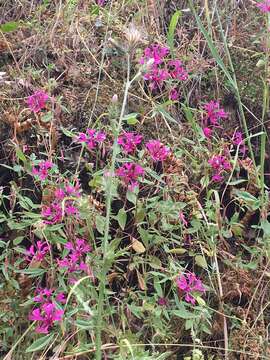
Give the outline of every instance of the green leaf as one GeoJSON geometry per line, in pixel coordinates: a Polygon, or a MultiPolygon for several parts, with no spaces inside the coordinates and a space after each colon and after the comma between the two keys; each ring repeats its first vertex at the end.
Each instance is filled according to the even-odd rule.
{"type": "Polygon", "coordinates": [[[53,117],[53,113],[52,111],[48,111],[48,112],[44,114],[41,118],[42,122],[46,122],[45,123],[52,121],[53,117]]]}
{"type": "Polygon", "coordinates": [[[26,353],[38,351],[42,349],[50,343],[55,336],[55,334],[50,334],[45,336],[44,336],[40,338],[35,341],[26,349],[26,353]]]}
{"type": "Polygon", "coordinates": [[[63,127],[61,127],[61,129],[65,136],[66,135],[68,137],[69,137],[73,138],[74,136],[73,132],[63,127]]]}
{"type": "Polygon", "coordinates": [[[207,269],[208,266],[206,260],[204,259],[206,258],[201,255],[197,255],[196,257],[195,255],[195,262],[196,264],[204,269],[207,269]]]}
{"type": "Polygon", "coordinates": [[[21,149],[17,146],[16,148],[16,152],[17,158],[23,162],[26,162],[27,160],[24,154],[21,149]]]}
{"type": "Polygon", "coordinates": [[[167,41],[169,46],[171,50],[172,51],[173,51],[174,43],[174,36],[176,27],[180,17],[181,17],[182,14],[180,10],[177,10],[173,15],[170,22],[169,26],[169,30],[167,36],[167,41]]]}
{"type": "Polygon", "coordinates": [[[129,114],[125,116],[124,115],[123,121],[126,121],[128,125],[134,125],[138,123],[137,117],[138,115],[138,113],[131,113],[129,114]]]}
{"type": "Polygon", "coordinates": [[[268,220],[264,219],[266,220],[262,220],[261,223],[261,228],[264,232],[265,237],[266,236],[270,236],[270,222],[269,224],[268,220]]]}
{"type": "Polygon", "coordinates": [[[234,188],[234,193],[235,193],[237,197],[245,201],[250,203],[251,202],[256,202],[257,200],[257,198],[248,192],[246,191],[242,191],[235,189],[234,188]]]}
{"type": "Polygon", "coordinates": [[[48,270],[36,268],[29,268],[27,269],[18,270],[14,271],[16,272],[29,275],[31,277],[39,276],[45,273],[48,270]]]}
{"type": "Polygon", "coordinates": [[[179,308],[179,310],[175,310],[171,312],[174,314],[174,315],[183,319],[191,319],[196,318],[196,315],[188,311],[182,303],[180,303],[179,308]]]}
{"type": "Polygon", "coordinates": [[[19,22],[11,21],[9,22],[7,22],[1,25],[0,26],[0,30],[5,33],[10,32],[16,30],[19,26],[19,22]]]}
{"type": "Polygon", "coordinates": [[[132,191],[128,190],[126,194],[127,200],[129,201],[135,205],[136,205],[137,199],[136,189],[133,190],[135,191],[132,191]]]}
{"type": "Polygon", "coordinates": [[[230,182],[226,184],[233,186],[233,185],[237,185],[248,181],[244,179],[240,179],[231,181],[230,182]]]}
{"type": "Polygon", "coordinates": [[[13,244],[16,245],[20,244],[24,238],[24,236],[20,236],[16,237],[13,241],[13,244]]]}
{"type": "Polygon", "coordinates": [[[186,249],[182,248],[175,248],[173,249],[167,250],[166,252],[168,253],[182,255],[186,253],[187,251],[186,249]]]}
{"type": "Polygon", "coordinates": [[[96,222],[95,224],[97,229],[100,234],[104,234],[105,224],[105,219],[106,221],[105,217],[98,215],[96,217],[96,222]]]}
{"type": "Polygon", "coordinates": [[[118,223],[122,230],[124,230],[126,223],[127,219],[127,215],[125,210],[123,209],[125,208],[121,208],[118,213],[116,218],[117,218],[118,223]]]}

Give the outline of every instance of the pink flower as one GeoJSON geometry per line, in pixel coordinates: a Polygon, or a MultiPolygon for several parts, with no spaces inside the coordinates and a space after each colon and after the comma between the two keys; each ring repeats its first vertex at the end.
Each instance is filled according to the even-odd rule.
{"type": "Polygon", "coordinates": [[[50,161],[46,160],[47,161],[41,160],[37,166],[38,167],[33,167],[32,170],[32,174],[38,177],[42,181],[46,179],[48,175],[48,171],[55,165],[50,161]]]}
{"type": "Polygon", "coordinates": [[[44,206],[42,209],[41,214],[45,219],[43,220],[45,224],[48,224],[52,225],[58,223],[62,221],[62,216],[64,215],[62,209],[61,205],[58,203],[53,203],[48,206],[44,206]]]}
{"type": "Polygon", "coordinates": [[[166,159],[170,152],[170,149],[157,140],[149,140],[151,141],[147,142],[146,147],[150,155],[154,161],[163,161],[166,159]]]}
{"type": "Polygon", "coordinates": [[[127,154],[132,153],[136,150],[138,144],[139,145],[141,142],[143,137],[142,136],[142,135],[135,134],[134,132],[124,132],[118,139],[118,144],[122,147],[124,152],[127,154]]]}
{"type": "Polygon", "coordinates": [[[38,90],[32,95],[27,98],[27,104],[28,106],[31,110],[32,111],[36,113],[38,112],[46,106],[46,102],[49,98],[48,94],[47,94],[42,90],[38,90]]]}
{"type": "Polygon", "coordinates": [[[55,190],[54,193],[55,198],[53,202],[48,206],[43,206],[41,214],[44,218],[44,224],[55,224],[61,222],[65,216],[72,216],[70,215],[79,216],[79,209],[75,206],[76,202],[74,198],[80,197],[81,193],[80,185],[78,181],[75,181],[75,184],[73,185],[67,182],[65,183],[64,187],[60,187],[55,190]]]}
{"type": "Polygon", "coordinates": [[[159,45],[154,44],[152,45],[151,45],[144,50],[144,56],[140,59],[140,63],[143,64],[147,63],[150,59],[153,59],[154,60],[154,64],[157,65],[161,64],[164,60],[164,59],[169,53],[169,49],[165,47],[163,47],[159,45]]]}
{"type": "MultiPolygon", "coordinates": [[[[74,245],[72,242],[68,242],[65,244],[65,248],[69,250],[69,251],[68,255],[63,258],[62,260],[58,259],[58,265],[62,268],[66,268],[69,274],[70,273],[83,271],[87,273],[90,273],[90,269],[88,265],[84,262],[84,258],[86,254],[92,250],[91,246],[86,242],[86,240],[78,238],[78,240],[77,238],[74,245]]],[[[73,279],[76,281],[75,277],[73,279]]]]}
{"type": "MultiPolygon", "coordinates": [[[[38,303],[39,307],[33,310],[29,316],[29,320],[36,321],[38,322],[37,326],[35,330],[38,333],[42,333],[47,334],[51,329],[56,321],[61,321],[63,317],[64,311],[61,309],[57,308],[56,304],[53,302],[52,297],[53,293],[52,290],[44,288],[46,289],[38,289],[39,294],[34,297],[34,301],[38,303]]],[[[64,298],[64,293],[59,293],[56,297],[57,301],[63,302],[64,298]]]]}
{"type": "Polygon", "coordinates": [[[51,289],[43,288],[37,288],[36,291],[36,295],[33,300],[36,302],[41,303],[47,302],[51,299],[53,292],[51,289]]]}
{"type": "Polygon", "coordinates": [[[179,93],[177,89],[176,88],[172,88],[170,91],[170,92],[169,96],[170,100],[175,101],[179,99],[179,93]]]}
{"type": "Polygon", "coordinates": [[[230,170],[231,170],[231,166],[229,162],[224,156],[220,155],[215,155],[211,159],[210,158],[208,162],[214,171],[214,175],[212,176],[212,180],[215,182],[219,182],[223,180],[223,178],[222,173],[226,172],[230,170]]]}
{"type": "Polygon", "coordinates": [[[179,290],[183,291],[185,295],[185,300],[190,303],[194,305],[196,301],[193,295],[195,293],[204,293],[205,289],[200,279],[198,279],[194,273],[188,273],[187,275],[183,274],[176,279],[176,284],[179,290]]]}
{"type": "Polygon", "coordinates": [[[186,228],[188,226],[188,222],[186,220],[185,216],[181,210],[179,213],[179,219],[186,228]]]}
{"type": "Polygon", "coordinates": [[[92,129],[88,129],[87,128],[86,133],[79,133],[79,136],[77,137],[77,141],[81,143],[85,143],[89,150],[91,150],[95,148],[100,144],[106,139],[106,137],[105,133],[96,131],[97,130],[92,129]]]}
{"type": "Polygon", "coordinates": [[[39,241],[37,241],[36,246],[32,245],[31,246],[26,252],[26,260],[29,261],[41,262],[45,257],[50,250],[50,246],[45,242],[39,241]]]}
{"type": "Polygon", "coordinates": [[[243,154],[241,155],[245,155],[246,151],[247,151],[247,147],[245,146],[243,136],[241,132],[240,131],[236,131],[233,136],[232,141],[234,145],[239,146],[239,152],[243,154]]]}
{"type": "Polygon", "coordinates": [[[210,127],[205,127],[204,129],[203,127],[203,132],[206,138],[210,138],[212,135],[212,131],[213,133],[212,129],[208,128],[210,127]]]}
{"type": "Polygon", "coordinates": [[[167,306],[168,304],[168,299],[167,299],[163,297],[162,297],[160,298],[159,298],[157,302],[159,304],[157,305],[163,306],[167,306]]]}
{"type": "Polygon", "coordinates": [[[138,181],[137,181],[139,177],[144,175],[144,170],[141,166],[134,163],[128,162],[116,170],[116,175],[123,179],[124,182],[132,192],[137,185],[138,187],[138,181]]]}
{"type": "Polygon", "coordinates": [[[169,77],[170,76],[168,71],[164,69],[160,69],[157,65],[153,65],[152,69],[147,73],[144,76],[144,80],[146,80],[150,82],[149,86],[152,91],[157,89],[161,89],[163,85],[164,81],[166,81],[169,77]]]}
{"type": "Polygon", "coordinates": [[[228,117],[228,114],[221,108],[220,107],[219,101],[210,101],[210,102],[205,104],[203,107],[206,112],[205,119],[205,123],[207,124],[211,123],[210,124],[214,126],[218,126],[218,124],[219,120],[224,119],[228,117]]]}
{"type": "Polygon", "coordinates": [[[181,61],[179,60],[170,60],[168,64],[170,69],[169,73],[172,78],[175,79],[183,81],[186,81],[188,78],[188,74],[186,70],[185,70],[181,61]]]}
{"type": "Polygon", "coordinates": [[[50,332],[49,331],[53,326],[56,321],[61,321],[63,317],[64,311],[61,309],[57,309],[55,304],[51,302],[47,303],[45,303],[41,305],[41,307],[33,310],[29,317],[29,320],[36,321],[38,321],[38,325],[36,328],[36,332],[38,333],[42,333],[46,334],[50,332]]]}
{"type": "Polygon", "coordinates": [[[265,13],[269,13],[270,11],[270,0],[265,0],[263,1],[256,4],[256,5],[261,11],[265,13]]]}
{"type": "Polygon", "coordinates": [[[66,297],[64,293],[62,292],[61,292],[57,294],[55,299],[57,300],[55,301],[65,304],[66,302],[66,297]]]}

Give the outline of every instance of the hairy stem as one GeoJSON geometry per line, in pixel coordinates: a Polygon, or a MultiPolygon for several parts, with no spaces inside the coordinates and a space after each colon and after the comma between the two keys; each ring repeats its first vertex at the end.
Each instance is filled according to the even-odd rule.
{"type": "Polygon", "coordinates": [[[111,207],[112,203],[112,193],[113,175],[115,171],[116,160],[117,152],[117,143],[119,135],[121,130],[122,124],[127,102],[128,96],[128,92],[132,81],[130,81],[130,56],[131,55],[127,54],[127,76],[122,107],[120,115],[119,120],[115,129],[113,149],[111,164],[108,179],[107,193],[106,204],[106,217],[105,224],[104,235],[102,243],[103,257],[103,261],[102,272],[100,277],[99,292],[98,304],[97,311],[97,318],[96,341],[96,360],[102,360],[102,343],[101,339],[102,321],[102,317],[104,305],[105,292],[106,286],[107,260],[107,252],[110,230],[111,207]]]}

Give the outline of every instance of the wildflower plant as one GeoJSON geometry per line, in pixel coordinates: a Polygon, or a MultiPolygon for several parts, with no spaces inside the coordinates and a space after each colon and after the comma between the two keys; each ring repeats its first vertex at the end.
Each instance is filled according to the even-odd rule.
{"type": "MultiPolygon", "coordinates": [[[[30,138],[34,145],[23,142],[24,136],[15,121],[12,158],[0,179],[9,178],[0,189],[0,268],[6,291],[17,300],[4,303],[0,332],[3,336],[3,349],[10,347],[6,360],[26,347],[26,353],[33,353],[33,358],[43,356],[104,358],[129,359],[172,358],[184,331],[187,345],[194,347],[197,343],[204,352],[217,321],[222,324],[221,338],[225,340],[218,352],[228,358],[229,344],[228,317],[236,330],[249,323],[249,311],[254,310],[255,296],[237,318],[230,309],[231,298],[241,307],[251,293],[247,273],[264,263],[265,268],[260,274],[260,283],[264,281],[268,261],[257,260],[253,245],[248,237],[253,230],[258,238],[252,240],[263,255],[263,260],[267,256],[268,208],[265,202],[264,163],[261,155],[261,166],[254,166],[249,138],[244,121],[229,131],[231,117],[222,104],[223,83],[218,84],[220,101],[210,91],[197,91],[197,78],[203,85],[205,73],[203,67],[207,52],[200,59],[202,70],[197,73],[191,58],[192,48],[187,45],[184,52],[180,43],[182,32],[176,33],[180,46],[174,48],[173,37],[180,15],[177,11],[168,27],[167,45],[162,36],[157,38],[161,43],[143,44],[141,34],[132,24],[126,32],[123,46],[109,39],[110,46],[102,51],[101,64],[98,52],[93,54],[95,61],[89,68],[94,69],[99,63],[98,89],[91,112],[75,123],[67,122],[75,114],[52,100],[52,96],[39,89],[26,99],[28,109],[18,101],[17,107],[23,107],[18,117],[21,122],[25,113],[33,119],[30,138]],[[100,88],[108,79],[117,85],[124,72],[124,84],[111,90],[125,89],[117,95],[108,94],[109,104],[100,115],[98,105],[100,88]],[[231,274],[232,269],[242,272],[245,285],[237,278],[237,288],[226,284],[226,273],[231,274]],[[24,330],[23,336],[12,330],[14,318],[24,330]],[[264,221],[252,226],[257,214],[262,215],[264,221]],[[117,79],[114,72],[121,57],[121,70],[117,79]],[[240,251],[235,255],[229,255],[231,244],[240,251]],[[155,354],[165,345],[168,353],[155,354]],[[10,346],[10,339],[16,335],[17,341],[10,346]],[[137,108],[133,102],[134,96],[140,104],[137,108]],[[10,317],[10,303],[14,308],[10,317]],[[245,251],[245,258],[238,254],[245,251]],[[22,320],[22,308],[26,315],[22,320]]],[[[110,11],[124,11],[116,1],[108,11],[101,10],[109,1],[96,1],[88,16],[93,21],[97,44],[103,32],[103,22],[116,22],[110,11]]],[[[64,75],[67,89],[71,77],[75,88],[77,73],[73,68],[57,77],[57,88],[52,78],[45,86],[50,94],[60,94],[60,81],[64,75]]],[[[234,72],[222,68],[224,73],[237,96],[234,72]]],[[[82,32],[83,22],[79,23],[75,40],[87,44],[82,32]]],[[[60,11],[56,29],[69,25],[68,10],[62,22],[60,11]]],[[[265,1],[256,4],[264,12],[269,12],[265,1]]],[[[84,4],[76,5],[73,11],[83,11],[84,4]]],[[[74,64],[78,65],[77,56],[73,50],[74,64]]],[[[223,60],[218,58],[217,64],[222,67],[223,60]]],[[[197,11],[189,1],[191,11],[197,11]]],[[[196,16],[200,25],[203,17],[196,16]]],[[[212,35],[206,39],[212,44],[212,35]]],[[[215,66],[215,76],[220,75],[215,66]]]]}

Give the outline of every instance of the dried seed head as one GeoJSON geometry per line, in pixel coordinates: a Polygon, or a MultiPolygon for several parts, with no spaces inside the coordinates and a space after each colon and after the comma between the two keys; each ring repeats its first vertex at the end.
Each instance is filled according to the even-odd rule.
{"type": "Polygon", "coordinates": [[[134,47],[141,41],[143,36],[142,35],[141,31],[136,28],[134,24],[131,23],[125,32],[125,36],[128,43],[129,48],[133,48],[134,47]]]}

